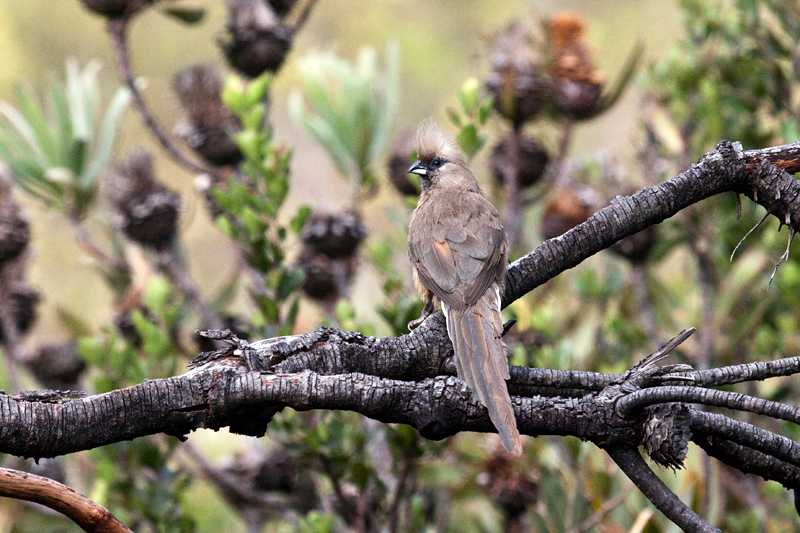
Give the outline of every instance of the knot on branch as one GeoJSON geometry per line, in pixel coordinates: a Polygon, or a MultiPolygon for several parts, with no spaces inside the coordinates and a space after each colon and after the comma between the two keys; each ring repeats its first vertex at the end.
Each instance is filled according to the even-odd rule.
{"type": "Polygon", "coordinates": [[[654,461],[663,466],[675,469],[681,469],[688,450],[688,443],[692,436],[690,425],[691,417],[690,409],[685,403],[666,403],[645,408],[645,416],[643,424],[643,443],[645,451],[654,461]]]}
{"type": "Polygon", "coordinates": [[[749,188],[744,193],[765,208],[769,214],[774,215],[778,220],[780,225],[786,225],[796,231],[800,228],[800,207],[796,201],[800,191],[800,185],[789,173],[765,159],[760,159],[751,166],[751,182],[749,188]]]}

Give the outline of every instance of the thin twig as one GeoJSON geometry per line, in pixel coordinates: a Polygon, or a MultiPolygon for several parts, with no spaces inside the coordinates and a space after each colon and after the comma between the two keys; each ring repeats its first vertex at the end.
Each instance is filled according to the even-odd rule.
{"type": "Polygon", "coordinates": [[[501,170],[503,183],[505,201],[503,222],[508,238],[508,246],[510,250],[514,250],[519,240],[522,217],[522,206],[519,187],[518,177],[520,166],[520,130],[515,127],[507,140],[506,153],[506,160],[501,170]]]}
{"type": "Polygon", "coordinates": [[[629,484],[621,490],[619,494],[610,500],[606,501],[593,515],[574,528],[568,530],[568,533],[584,533],[592,529],[596,526],[612,511],[622,504],[632,492],[635,488],[635,485],[629,484]]]}
{"type": "Polygon", "coordinates": [[[320,453],[319,458],[323,471],[329,479],[334,492],[341,506],[344,515],[349,525],[356,526],[359,522],[356,509],[353,509],[342,488],[338,478],[334,473],[331,467],[330,462],[327,456],[320,453]]]}
{"type": "Polygon", "coordinates": [[[635,447],[625,446],[615,446],[606,448],[608,454],[626,475],[650,501],[658,509],[668,518],[687,533],[721,533],[719,530],[704,520],[681,501],[648,466],[635,447]]]}
{"type": "Polygon", "coordinates": [[[292,31],[296,32],[299,31],[306,22],[317,0],[309,0],[300,10],[292,27],[292,31]]]}
{"type": "Polygon", "coordinates": [[[653,310],[653,303],[650,295],[646,277],[647,275],[645,264],[637,262],[632,265],[631,274],[631,280],[633,291],[638,301],[639,305],[640,316],[645,328],[648,337],[651,341],[653,347],[657,346],[659,334],[653,310]]]}
{"type": "Polygon", "coordinates": [[[388,515],[389,528],[391,533],[397,533],[399,525],[399,506],[405,492],[405,486],[409,476],[414,466],[414,459],[405,453],[398,478],[395,492],[393,496],[388,515]]]}
{"type": "Polygon", "coordinates": [[[552,165],[554,172],[554,182],[556,186],[562,185],[564,178],[563,171],[564,163],[566,159],[573,136],[574,127],[574,121],[568,118],[564,124],[556,158],[552,165]]]}
{"type": "Polygon", "coordinates": [[[177,162],[193,172],[215,175],[215,170],[200,164],[187,157],[176,147],[165,133],[149,109],[138,88],[130,64],[130,60],[126,37],[127,25],[131,19],[125,18],[108,20],[108,29],[113,41],[116,60],[126,86],[131,92],[137,108],[145,125],[157,139],[167,153],[177,162]]]}
{"type": "Polygon", "coordinates": [[[159,253],[158,258],[158,266],[181,291],[191,308],[197,310],[204,323],[204,327],[212,329],[222,329],[223,325],[222,321],[210,308],[195,285],[188,273],[178,260],[174,248],[169,248],[159,253]]]}

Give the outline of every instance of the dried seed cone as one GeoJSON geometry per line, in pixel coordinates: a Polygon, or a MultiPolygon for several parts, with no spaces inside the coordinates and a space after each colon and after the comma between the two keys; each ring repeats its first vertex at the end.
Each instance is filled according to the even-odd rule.
{"type": "Polygon", "coordinates": [[[571,13],[562,13],[547,22],[546,27],[549,39],[552,60],[551,75],[553,82],[553,98],[555,108],[566,117],[578,120],[593,116],[600,103],[603,81],[599,73],[594,66],[591,49],[585,42],[585,23],[578,15],[571,13]]]}
{"type": "Polygon", "coordinates": [[[358,266],[358,262],[355,256],[334,259],[318,252],[305,243],[295,263],[303,269],[305,276],[301,289],[305,295],[314,300],[321,302],[332,303],[348,294],[358,266]]]}
{"type": "MultiPolygon", "coordinates": [[[[526,137],[519,137],[517,147],[518,165],[516,171],[516,180],[520,188],[527,188],[537,183],[543,176],[549,160],[549,154],[540,144],[533,139],[526,137]]],[[[515,135],[509,134],[498,142],[493,149],[490,161],[490,166],[493,177],[498,184],[504,184],[504,170],[507,165],[513,165],[510,154],[514,148],[515,135]]]]}
{"type": "Polygon", "coordinates": [[[401,195],[416,197],[419,193],[418,187],[409,179],[408,168],[413,164],[416,151],[416,134],[410,130],[405,130],[399,135],[395,141],[393,150],[388,161],[388,165],[390,182],[401,195]]]}
{"type": "Polygon", "coordinates": [[[30,238],[30,228],[28,222],[13,199],[11,181],[5,172],[0,167],[0,266],[20,256],[27,246],[30,238]]]}
{"type": "Polygon", "coordinates": [[[245,514],[265,512],[263,495],[277,493],[282,496],[281,500],[286,509],[291,509],[304,515],[319,506],[319,498],[314,484],[305,468],[285,449],[278,447],[266,454],[262,452],[250,451],[238,455],[221,468],[225,478],[236,482],[240,490],[226,492],[225,497],[232,506],[245,514]]]}
{"type": "Polygon", "coordinates": [[[305,295],[314,300],[321,301],[337,300],[339,291],[333,265],[334,260],[322,254],[316,253],[311,249],[304,246],[300,254],[297,259],[297,264],[302,267],[305,277],[301,289],[305,295]]]}
{"type": "Polygon", "coordinates": [[[154,174],[152,156],[147,150],[140,147],[133,150],[124,161],[120,163],[110,177],[106,189],[106,195],[116,208],[120,216],[122,232],[131,240],[144,246],[160,250],[167,248],[172,244],[176,233],[178,216],[181,203],[179,196],[156,181],[154,174]]]}
{"type": "Polygon", "coordinates": [[[311,215],[305,226],[302,237],[303,243],[312,250],[333,259],[351,257],[355,255],[358,248],[366,236],[366,228],[361,224],[359,215],[352,210],[339,213],[324,213],[316,212],[311,215]]]}
{"type": "Polygon", "coordinates": [[[546,239],[556,238],[576,226],[586,221],[592,212],[592,203],[572,187],[563,187],[554,193],[553,198],[546,206],[542,217],[541,228],[542,236],[546,239]]]}
{"type": "Polygon", "coordinates": [[[649,226],[643,230],[619,241],[610,247],[611,251],[633,263],[644,263],[657,240],[659,233],[658,226],[649,226]]]}
{"type": "MultiPolygon", "coordinates": [[[[16,327],[17,333],[21,336],[25,335],[33,325],[37,317],[36,306],[39,300],[39,294],[22,281],[17,281],[12,283],[7,302],[8,307],[8,311],[16,327]]],[[[6,341],[3,328],[0,328],[0,344],[6,341]]]]}
{"type": "Polygon", "coordinates": [[[233,138],[242,128],[238,119],[229,108],[222,103],[221,96],[223,85],[222,77],[215,67],[207,64],[198,64],[181,71],[176,77],[173,87],[187,115],[186,122],[178,126],[176,130],[189,146],[208,162],[215,166],[237,165],[243,157],[233,138]]]}
{"type": "Polygon", "coordinates": [[[518,21],[510,24],[496,36],[491,58],[492,70],[485,82],[485,86],[494,99],[494,105],[499,113],[514,124],[521,124],[533,118],[543,109],[549,95],[549,82],[542,72],[542,58],[534,43],[530,29],[522,23],[518,21]]]}
{"type": "Polygon", "coordinates": [[[143,4],[143,0],[81,0],[85,7],[98,14],[110,18],[118,18],[124,15],[135,12],[141,8],[143,4]]]}
{"type": "Polygon", "coordinates": [[[519,516],[538,501],[538,482],[533,476],[524,474],[518,470],[511,455],[502,451],[493,454],[484,464],[483,484],[492,499],[505,513],[507,517],[511,518],[519,516]]]}
{"type": "Polygon", "coordinates": [[[230,65],[248,77],[256,77],[265,72],[276,72],[282,65],[291,46],[293,34],[291,30],[281,25],[281,20],[270,4],[264,0],[229,0],[229,17],[226,26],[227,34],[219,43],[230,65]]]}
{"type": "Polygon", "coordinates": [[[267,0],[274,11],[278,16],[282,17],[288,14],[293,8],[296,4],[298,0],[267,0]]]}
{"type": "Polygon", "coordinates": [[[26,365],[37,380],[46,388],[57,390],[75,390],[80,389],[79,383],[81,375],[87,365],[79,355],[76,343],[69,342],[65,344],[50,344],[42,346],[37,350],[32,358],[26,361],[26,365]]]}

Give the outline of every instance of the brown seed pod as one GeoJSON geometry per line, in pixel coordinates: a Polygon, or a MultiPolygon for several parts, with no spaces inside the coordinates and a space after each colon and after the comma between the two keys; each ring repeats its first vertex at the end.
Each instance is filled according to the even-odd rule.
{"type": "Polygon", "coordinates": [[[271,499],[265,495],[280,494],[282,505],[286,508],[303,515],[319,507],[319,497],[313,481],[309,476],[308,471],[291,453],[280,446],[265,453],[255,450],[249,450],[237,455],[233,460],[229,460],[218,470],[226,484],[236,484],[236,490],[223,491],[223,495],[230,505],[245,515],[252,516],[268,512],[269,507],[262,503],[271,499]]]}
{"type": "Polygon", "coordinates": [[[100,15],[110,18],[118,18],[122,16],[139,10],[144,4],[143,0],[81,0],[84,5],[90,10],[100,15]]]}
{"type": "Polygon", "coordinates": [[[389,177],[392,184],[399,193],[405,196],[417,196],[419,193],[419,189],[410,178],[408,172],[409,167],[413,164],[416,152],[416,134],[411,130],[404,130],[398,136],[395,141],[393,150],[388,161],[389,177]]]}
{"type": "Polygon", "coordinates": [[[282,65],[291,46],[293,35],[292,30],[282,25],[280,17],[266,0],[229,0],[229,16],[226,26],[227,34],[219,40],[219,44],[231,66],[246,76],[256,77],[265,72],[276,72],[282,65]]]}
{"type": "Polygon", "coordinates": [[[295,263],[303,269],[305,277],[301,290],[310,298],[317,301],[331,303],[347,295],[357,269],[358,262],[355,256],[334,259],[318,252],[305,243],[295,263]]]}
{"type": "MultiPolygon", "coordinates": [[[[518,137],[518,167],[516,173],[516,179],[520,188],[527,188],[538,182],[543,176],[549,160],[549,154],[541,145],[532,138],[524,137],[518,137]]],[[[490,161],[490,167],[493,177],[497,183],[502,185],[504,181],[504,174],[503,169],[508,165],[513,164],[509,157],[515,138],[513,134],[509,134],[499,141],[493,149],[490,161]]]]}
{"type": "Polygon", "coordinates": [[[182,71],[176,76],[173,87],[187,115],[187,121],[176,127],[176,133],[184,139],[189,146],[208,162],[216,166],[237,165],[243,157],[233,138],[242,129],[239,120],[229,108],[223,104],[220,96],[223,88],[222,76],[214,66],[205,64],[197,64],[182,71]]]}
{"type": "Polygon", "coordinates": [[[296,4],[298,0],[268,0],[270,5],[276,14],[280,17],[287,15],[293,8],[296,4]]]}
{"type": "Polygon", "coordinates": [[[354,256],[358,248],[366,235],[366,228],[361,224],[359,215],[353,211],[345,211],[338,213],[330,213],[316,212],[311,214],[305,226],[302,236],[303,243],[316,252],[331,258],[342,258],[354,256]]]}
{"type": "Polygon", "coordinates": [[[541,222],[541,231],[544,239],[549,239],[557,237],[576,226],[586,221],[591,214],[593,205],[585,196],[571,187],[564,187],[553,193],[553,199],[546,205],[541,222]]]}
{"type": "Polygon", "coordinates": [[[46,388],[58,390],[75,390],[80,389],[79,383],[81,375],[87,366],[84,360],[79,356],[76,342],[68,342],[63,344],[49,344],[41,346],[34,354],[32,358],[26,361],[26,365],[37,380],[46,388]]]}
{"type": "Polygon", "coordinates": [[[575,14],[566,12],[557,15],[546,23],[550,47],[552,64],[550,72],[553,82],[553,102],[556,110],[566,117],[578,120],[593,116],[600,102],[603,82],[599,72],[595,69],[591,49],[585,42],[585,24],[581,17],[575,14]]]}
{"type": "Polygon", "coordinates": [[[538,501],[538,480],[530,474],[524,474],[515,466],[514,457],[503,451],[497,451],[485,462],[481,481],[492,500],[501,508],[510,520],[521,515],[538,501]]]}
{"type": "MultiPolygon", "coordinates": [[[[37,317],[36,306],[39,300],[39,294],[22,281],[17,281],[12,283],[7,302],[8,307],[8,311],[16,326],[17,333],[21,336],[25,335],[30,329],[34,323],[37,317]]],[[[3,328],[0,328],[0,343],[5,343],[5,336],[3,332],[3,328]]]]}
{"type": "Polygon", "coordinates": [[[11,181],[4,168],[0,166],[0,266],[20,256],[27,246],[30,238],[30,228],[28,222],[13,199],[11,181]]]}
{"type": "Polygon", "coordinates": [[[121,162],[110,176],[105,192],[118,211],[121,221],[120,225],[124,234],[133,241],[145,246],[160,250],[170,247],[176,234],[178,214],[181,204],[180,197],[155,180],[151,153],[140,147],[131,151],[126,159],[121,162]]]}
{"type": "Polygon", "coordinates": [[[516,125],[522,124],[535,116],[543,109],[549,94],[549,81],[542,71],[542,58],[538,48],[535,44],[530,28],[517,20],[511,23],[498,34],[495,40],[493,52],[491,58],[492,70],[485,82],[485,86],[494,99],[494,106],[501,115],[516,125]]]}
{"type": "Polygon", "coordinates": [[[337,300],[339,293],[339,289],[337,285],[333,270],[333,260],[322,254],[314,253],[310,248],[304,248],[297,260],[297,264],[303,269],[305,276],[301,289],[305,295],[314,300],[320,301],[337,300]]]}
{"type": "Polygon", "coordinates": [[[643,230],[627,237],[617,242],[609,248],[611,251],[633,263],[642,263],[646,261],[649,253],[658,239],[659,233],[658,226],[649,226],[643,230]]]}

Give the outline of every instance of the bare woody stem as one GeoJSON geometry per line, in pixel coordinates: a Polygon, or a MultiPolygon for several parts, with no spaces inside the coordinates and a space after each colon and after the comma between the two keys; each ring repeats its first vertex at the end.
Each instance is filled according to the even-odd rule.
{"type": "Polygon", "coordinates": [[[34,502],[48,507],[66,516],[72,520],[86,532],[95,533],[130,533],[131,531],[112,515],[108,510],[60,483],[48,478],[24,472],[4,468],[0,468],[0,496],[9,497],[34,502]]]}
{"type": "Polygon", "coordinates": [[[718,529],[710,525],[681,501],[648,466],[635,447],[615,446],[606,449],[609,455],[620,468],[634,483],[645,496],[668,518],[687,533],[722,533],[718,529]]]}
{"type": "Polygon", "coordinates": [[[157,139],[167,153],[177,162],[193,172],[215,175],[215,170],[200,164],[189,158],[178,149],[163,130],[151,112],[137,87],[131,67],[126,35],[128,24],[131,19],[127,16],[119,19],[108,20],[108,29],[113,42],[116,60],[126,86],[130,91],[140,115],[145,125],[157,139]]]}

